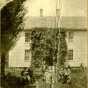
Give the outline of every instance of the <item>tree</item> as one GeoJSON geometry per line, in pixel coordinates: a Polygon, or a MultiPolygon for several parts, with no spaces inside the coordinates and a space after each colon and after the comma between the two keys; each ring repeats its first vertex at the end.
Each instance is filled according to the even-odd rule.
{"type": "Polygon", "coordinates": [[[65,41],[66,35],[64,29],[62,30],[60,30],[60,36],[59,34],[60,37],[59,42],[59,46],[58,57],[57,55],[58,58],[56,59],[59,59],[59,63],[58,61],[59,65],[64,65],[65,59],[66,59],[67,51],[67,46],[66,39],[65,41]]]}
{"type": "Polygon", "coordinates": [[[66,41],[65,37],[66,39],[66,34],[64,29],[59,29],[59,32],[57,38],[57,43],[58,41],[57,45],[58,43],[57,48],[58,48],[57,53],[57,67],[61,65],[64,65],[65,59],[66,61],[67,49],[67,45],[66,41]]]}
{"type": "Polygon", "coordinates": [[[52,66],[53,65],[57,63],[60,65],[64,65],[66,54],[67,56],[67,48],[66,39],[65,41],[66,35],[64,29],[56,28],[58,29],[50,29],[47,31],[46,40],[46,49],[50,48],[49,49],[49,53],[48,56],[50,59],[51,60],[47,59],[46,57],[46,60],[49,60],[49,64],[51,61],[52,66]]]}
{"type": "Polygon", "coordinates": [[[10,2],[5,5],[1,10],[1,81],[3,81],[3,77],[5,76],[5,66],[6,56],[11,48],[12,48],[17,40],[18,36],[18,35],[23,29],[22,24],[23,26],[23,22],[24,10],[23,5],[22,5],[25,0],[14,0],[10,2]]]}
{"type": "Polygon", "coordinates": [[[62,28],[60,32],[59,30],[61,29],[56,29],[52,28],[54,29],[49,28],[51,29],[46,28],[46,30],[42,30],[45,28],[35,28],[32,32],[31,37],[32,35],[32,59],[34,60],[32,60],[34,68],[39,67],[41,68],[42,66],[42,62],[46,61],[45,62],[45,64],[48,66],[52,66],[57,63],[60,65],[64,65],[64,63],[67,51],[67,47],[65,37],[65,32],[62,28]]]}
{"type": "Polygon", "coordinates": [[[42,63],[41,63],[44,58],[45,42],[44,44],[45,40],[45,31],[42,31],[43,28],[39,30],[39,28],[35,28],[32,32],[31,34],[32,46],[32,57],[33,61],[32,59],[32,64],[34,68],[37,67],[41,67],[42,63]]]}

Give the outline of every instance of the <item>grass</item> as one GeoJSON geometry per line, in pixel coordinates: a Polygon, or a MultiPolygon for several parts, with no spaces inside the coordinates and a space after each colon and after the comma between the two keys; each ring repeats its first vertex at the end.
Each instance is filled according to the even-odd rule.
{"type": "Polygon", "coordinates": [[[63,84],[60,82],[58,82],[55,87],[51,87],[48,85],[45,86],[47,87],[42,86],[39,88],[87,88],[87,76],[86,71],[83,71],[79,69],[73,69],[72,72],[71,76],[72,80],[71,82],[73,82],[69,85],[67,84],[63,84]]]}
{"type": "Polygon", "coordinates": [[[83,72],[81,71],[74,71],[72,74],[72,82],[73,88],[87,88],[87,74],[86,73],[88,72],[84,71],[83,72]]]}
{"type": "MultiPolygon", "coordinates": [[[[80,69],[76,69],[72,71],[71,78],[72,78],[72,82],[71,85],[69,85],[69,88],[87,88],[87,74],[86,74],[86,71],[82,71],[80,69]]],[[[59,87],[59,88],[66,88],[67,85],[66,84],[63,86],[61,85],[62,87],[59,87]]],[[[60,85],[58,84],[58,86],[60,85]]],[[[57,88],[58,88],[58,87],[57,88]]]]}
{"type": "MultiPolygon", "coordinates": [[[[76,69],[72,69],[71,77],[72,79],[72,84],[69,85],[69,87],[68,86],[67,84],[63,84],[60,82],[57,83],[56,85],[57,86],[52,88],[88,88],[87,87],[87,76],[86,72],[87,74],[86,70],[84,71],[83,71],[78,68],[76,69]]],[[[44,84],[44,82],[42,81],[40,81],[39,84],[40,87],[37,88],[51,88],[53,87],[49,87],[51,86],[48,84],[44,84]],[[46,86],[45,87],[45,85],[46,85],[46,86]]],[[[30,88],[26,86],[25,86],[24,88],[30,88]]],[[[9,88],[13,88],[11,87],[6,87],[9,88]]],[[[16,73],[17,73],[17,72],[16,71],[16,73]]],[[[18,73],[19,73],[19,72],[18,71],[18,73]]],[[[31,88],[32,88],[32,87],[31,86],[31,88]]]]}

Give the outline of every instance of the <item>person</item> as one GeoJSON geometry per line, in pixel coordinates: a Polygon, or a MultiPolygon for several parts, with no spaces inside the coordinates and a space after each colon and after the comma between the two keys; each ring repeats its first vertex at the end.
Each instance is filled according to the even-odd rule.
{"type": "Polygon", "coordinates": [[[69,67],[65,67],[64,69],[64,73],[63,77],[64,75],[63,79],[63,83],[69,83],[67,84],[71,83],[71,69],[69,67]]]}
{"type": "Polygon", "coordinates": [[[62,81],[63,79],[64,72],[64,68],[62,67],[61,67],[58,74],[58,81],[62,81]]]}
{"type": "Polygon", "coordinates": [[[21,75],[22,79],[21,80],[23,85],[25,85],[29,84],[31,78],[28,71],[28,68],[24,68],[24,70],[22,70],[21,75]]]}

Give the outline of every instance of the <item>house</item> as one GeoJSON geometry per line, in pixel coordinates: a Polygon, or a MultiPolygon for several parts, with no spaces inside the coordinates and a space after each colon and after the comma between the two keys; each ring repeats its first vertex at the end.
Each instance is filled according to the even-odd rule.
{"type": "MultiPolygon", "coordinates": [[[[58,28],[64,29],[66,33],[66,38],[68,49],[68,53],[66,61],[66,65],[67,64],[71,66],[74,67],[81,66],[79,65],[87,66],[87,47],[88,49],[87,44],[87,21],[86,17],[82,16],[62,16],[61,15],[60,20],[58,23],[58,28]]],[[[24,30],[20,35],[20,37],[16,44],[16,45],[9,53],[9,67],[30,67],[32,58],[31,50],[31,46],[30,31],[35,28],[56,28],[56,16],[43,16],[43,9],[40,9],[40,16],[31,16],[26,19],[25,23],[24,30]]],[[[60,10],[56,10],[56,11],[59,11],[60,10]]],[[[58,12],[57,12],[57,16],[58,14],[58,12]]]]}

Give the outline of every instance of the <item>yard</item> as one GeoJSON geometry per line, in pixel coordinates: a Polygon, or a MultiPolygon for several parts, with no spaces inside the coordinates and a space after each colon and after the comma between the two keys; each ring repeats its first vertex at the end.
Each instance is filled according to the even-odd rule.
{"type": "MultiPolygon", "coordinates": [[[[87,76],[86,71],[83,71],[78,68],[77,69],[73,69],[72,72],[71,76],[72,78],[72,83],[70,85],[66,84],[61,84],[63,83],[59,82],[56,84],[56,87],[51,87],[47,85],[45,86],[47,87],[44,87],[44,85],[39,88],[88,88],[87,87],[87,78],[86,74],[87,76]]],[[[40,84],[42,84],[41,82],[40,84]]]]}
{"type": "MultiPolygon", "coordinates": [[[[67,84],[63,84],[61,82],[58,81],[59,82],[54,85],[54,87],[52,87],[52,85],[51,86],[49,84],[47,84],[44,81],[40,79],[40,81],[37,83],[35,85],[37,84],[38,86],[36,88],[87,88],[87,77],[86,76],[87,74],[86,74],[86,70],[82,71],[81,69],[77,68],[76,69],[72,69],[72,74],[71,74],[72,81],[71,81],[72,83],[70,85],[67,85],[67,84]]],[[[24,87],[22,87],[22,85],[19,83],[19,80],[16,82],[17,79],[17,76],[15,76],[15,78],[12,79],[9,79],[9,82],[8,81],[5,82],[6,85],[7,85],[5,88],[32,88],[32,86],[31,87],[29,87],[30,85],[29,84],[28,85],[26,85],[24,87]],[[18,84],[20,84],[19,87],[18,87],[18,84]],[[10,83],[10,82],[12,82],[10,83]],[[18,83],[16,84],[16,83],[18,83]],[[11,84],[9,85],[9,84],[11,84]],[[7,86],[9,86],[7,87],[7,86]],[[21,85],[21,86],[20,85],[21,85]]],[[[33,88],[35,88],[34,86],[33,88]]],[[[19,79],[19,78],[18,78],[19,79]]]]}
{"type": "MultiPolygon", "coordinates": [[[[78,70],[73,70],[72,73],[72,84],[68,86],[70,87],[67,87],[68,88],[87,88],[87,82],[86,71],[82,72],[82,70],[81,72],[79,68],[78,70]]],[[[64,84],[64,85],[60,83],[59,82],[57,86],[59,86],[56,88],[67,88],[65,87],[68,85],[64,84]]]]}

